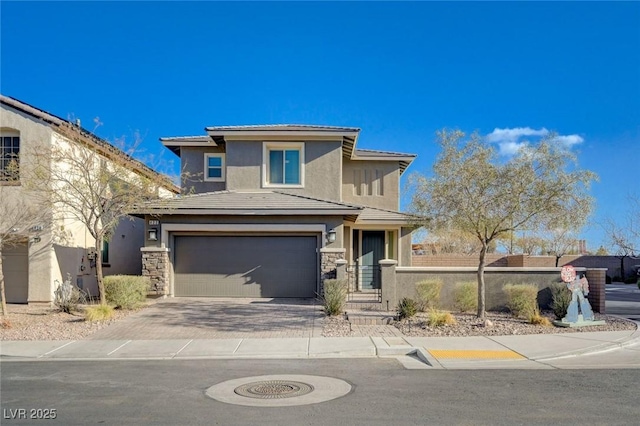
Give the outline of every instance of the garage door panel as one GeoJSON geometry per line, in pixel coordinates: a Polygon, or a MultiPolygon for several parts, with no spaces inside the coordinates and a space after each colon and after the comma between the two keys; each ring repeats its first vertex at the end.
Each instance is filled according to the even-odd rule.
{"type": "Polygon", "coordinates": [[[28,247],[25,243],[17,246],[9,247],[2,251],[3,270],[4,274],[6,299],[8,303],[27,303],[28,295],[28,269],[29,265],[28,256],[28,247]]]}
{"type": "Polygon", "coordinates": [[[299,237],[287,236],[199,236],[177,236],[175,240],[174,274],[175,280],[175,295],[180,296],[253,297],[313,297],[316,288],[317,270],[316,237],[310,236],[299,237]]]}

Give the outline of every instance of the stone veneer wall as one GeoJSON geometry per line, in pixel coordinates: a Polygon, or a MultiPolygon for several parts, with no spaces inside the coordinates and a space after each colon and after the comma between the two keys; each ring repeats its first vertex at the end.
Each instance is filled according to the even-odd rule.
{"type": "Polygon", "coordinates": [[[142,275],[150,278],[151,284],[151,290],[155,291],[159,294],[165,295],[169,295],[169,256],[168,258],[169,249],[162,247],[144,247],[141,248],[142,256],[142,275]]]}
{"type": "Polygon", "coordinates": [[[336,261],[345,259],[346,249],[341,248],[335,249],[322,248],[320,251],[321,274],[319,294],[324,296],[324,281],[328,279],[336,279],[337,277],[336,261]]]}

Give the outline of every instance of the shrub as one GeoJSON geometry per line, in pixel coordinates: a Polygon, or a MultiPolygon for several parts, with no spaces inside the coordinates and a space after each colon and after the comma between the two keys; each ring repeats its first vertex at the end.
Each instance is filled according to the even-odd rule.
{"type": "Polygon", "coordinates": [[[431,309],[428,314],[427,322],[429,326],[434,326],[453,325],[457,323],[456,319],[453,316],[450,312],[442,311],[435,309],[431,309]]]}
{"type": "Polygon", "coordinates": [[[512,284],[508,284],[503,287],[503,290],[507,297],[507,306],[514,316],[524,319],[528,319],[537,313],[539,313],[539,308],[537,302],[537,297],[538,289],[536,285],[521,284],[517,285],[512,284]]]}
{"type": "Polygon", "coordinates": [[[635,277],[629,277],[624,280],[625,285],[626,284],[633,284],[637,282],[637,278],[635,277]]]}
{"type": "Polygon", "coordinates": [[[418,310],[418,303],[414,300],[410,298],[404,297],[399,303],[397,308],[398,312],[399,319],[409,318],[414,317],[418,310]]]}
{"type": "Polygon", "coordinates": [[[551,293],[552,297],[551,306],[550,306],[554,313],[555,317],[559,320],[565,317],[567,312],[568,307],[571,301],[572,296],[570,292],[564,283],[554,283],[549,286],[551,293]]]}
{"type": "Polygon", "coordinates": [[[550,327],[551,326],[551,322],[547,318],[543,316],[538,312],[530,317],[529,319],[529,323],[536,325],[541,325],[546,327],[550,327]]]}
{"type": "Polygon", "coordinates": [[[85,320],[90,322],[107,320],[112,318],[114,314],[114,308],[108,305],[101,304],[97,305],[90,306],[85,309],[85,320]]]}
{"type": "Polygon", "coordinates": [[[460,312],[468,312],[477,310],[478,297],[477,288],[477,281],[469,281],[465,282],[457,283],[453,293],[454,301],[454,305],[460,312]]]}
{"type": "Polygon", "coordinates": [[[12,328],[12,324],[7,317],[0,317],[0,329],[8,329],[12,328]]]}
{"type": "Polygon", "coordinates": [[[87,304],[87,299],[84,292],[79,288],[71,283],[72,278],[70,274],[67,274],[67,279],[61,284],[56,280],[58,285],[54,292],[54,305],[63,312],[70,313],[77,310],[78,304],[87,304]]]}
{"type": "Polygon", "coordinates": [[[325,313],[329,316],[337,315],[343,312],[347,294],[347,284],[345,280],[329,279],[324,281],[324,297],[323,301],[325,313]]]}
{"type": "Polygon", "coordinates": [[[128,275],[112,275],[104,278],[105,293],[107,302],[117,308],[126,309],[130,309],[134,308],[145,301],[147,293],[150,288],[150,279],[147,277],[128,275]]]}
{"type": "Polygon", "coordinates": [[[423,310],[432,309],[436,308],[440,303],[440,295],[442,287],[442,280],[439,278],[433,278],[435,279],[424,280],[416,283],[416,290],[419,297],[420,304],[423,310]]]}

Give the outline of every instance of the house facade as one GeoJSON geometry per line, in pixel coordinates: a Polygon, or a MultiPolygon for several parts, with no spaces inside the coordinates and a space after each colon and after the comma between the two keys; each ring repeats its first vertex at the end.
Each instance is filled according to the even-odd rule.
{"type": "MultiPolygon", "coordinates": [[[[125,219],[121,221],[109,241],[105,242],[101,259],[97,259],[94,248],[95,242],[84,225],[68,217],[55,206],[39,216],[40,222],[26,226],[14,223],[10,231],[21,237],[12,244],[0,247],[7,303],[52,303],[57,283],[61,283],[70,275],[73,282],[93,295],[97,295],[96,263],[101,261],[104,275],[121,274],[140,274],[142,266],[138,250],[145,244],[143,220],[139,218],[125,219]]],[[[33,187],[28,180],[37,178],[33,171],[36,152],[46,152],[53,147],[73,145],[96,151],[107,163],[116,155],[124,154],[116,148],[76,124],[10,97],[0,96],[0,208],[4,212],[11,211],[8,207],[33,199],[33,187]]],[[[132,159],[126,167],[132,172],[158,180],[159,173],[132,159]]],[[[166,196],[178,193],[179,189],[166,178],[166,185],[159,190],[166,196]]],[[[0,226],[11,221],[0,220],[0,226]]]]}
{"type": "Polygon", "coordinates": [[[347,127],[295,125],[207,127],[205,136],[160,138],[163,144],[180,157],[183,171],[183,195],[163,204],[145,204],[136,214],[146,220],[146,246],[143,250],[143,272],[152,277],[158,288],[172,296],[253,297],[311,297],[322,293],[322,281],[336,276],[336,264],[344,265],[350,273],[356,291],[368,292],[380,289],[379,261],[393,258],[400,265],[409,266],[411,261],[411,219],[399,211],[399,185],[401,176],[414,159],[416,155],[360,149],[357,145],[360,129],[347,127]]]}

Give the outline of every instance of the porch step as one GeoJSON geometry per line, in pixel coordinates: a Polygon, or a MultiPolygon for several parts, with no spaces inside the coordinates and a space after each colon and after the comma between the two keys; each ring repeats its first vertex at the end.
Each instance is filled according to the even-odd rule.
{"type": "Polygon", "coordinates": [[[347,318],[351,325],[386,325],[393,324],[396,320],[396,312],[383,311],[379,310],[377,311],[347,311],[347,318]]]}

